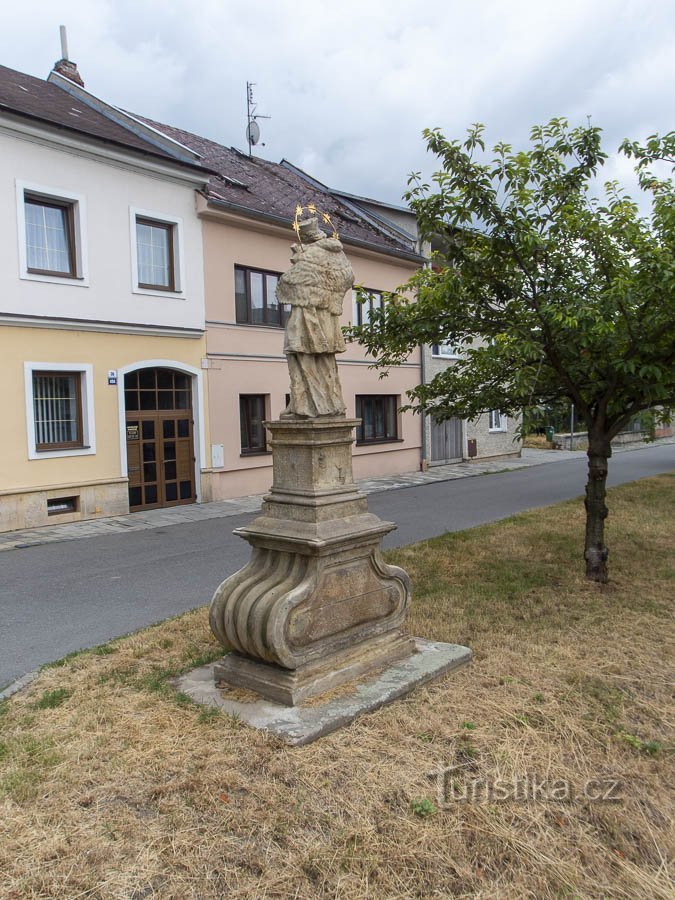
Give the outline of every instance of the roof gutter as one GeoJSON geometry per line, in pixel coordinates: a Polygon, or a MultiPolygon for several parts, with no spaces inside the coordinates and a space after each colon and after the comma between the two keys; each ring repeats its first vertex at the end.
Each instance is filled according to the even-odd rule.
{"type": "Polygon", "coordinates": [[[161,150],[165,153],[183,162],[196,163],[201,159],[200,154],[126,112],[102,100],[81,86],[52,69],[46,81],[53,84],[105,117],[161,150]]]}
{"type": "Polygon", "coordinates": [[[333,188],[330,191],[341,198],[345,198],[360,203],[365,203],[383,207],[399,212],[410,214],[412,215],[412,211],[407,207],[372,198],[352,194],[333,188]]]}
{"type": "Polygon", "coordinates": [[[209,176],[218,174],[216,172],[196,163],[187,162],[165,154],[132,146],[117,140],[100,136],[85,130],[50,120],[0,103],[0,114],[4,114],[35,122],[44,127],[61,131],[74,136],[94,142],[100,146],[108,145],[123,151],[128,154],[146,157],[164,163],[168,168],[188,169],[195,173],[198,172],[204,176],[203,181],[207,181],[209,176]]]}
{"type": "MultiPolygon", "coordinates": [[[[223,200],[207,197],[207,206],[216,209],[233,212],[250,219],[267,222],[288,229],[292,227],[288,218],[269,213],[258,212],[242,205],[223,200]]],[[[420,265],[425,262],[424,257],[412,251],[399,250],[348,236],[340,236],[341,241],[345,244],[369,250],[369,251],[386,255],[412,262],[420,265]]]]}
{"type": "MultiPolygon", "coordinates": [[[[414,243],[414,238],[402,230],[379,217],[375,217],[373,214],[347,199],[348,195],[332,189],[323,184],[284,158],[279,165],[292,171],[315,188],[323,193],[336,199],[357,216],[365,220],[372,228],[390,238],[401,240],[410,240],[414,243]]],[[[378,201],[371,201],[375,205],[378,201]]]]}

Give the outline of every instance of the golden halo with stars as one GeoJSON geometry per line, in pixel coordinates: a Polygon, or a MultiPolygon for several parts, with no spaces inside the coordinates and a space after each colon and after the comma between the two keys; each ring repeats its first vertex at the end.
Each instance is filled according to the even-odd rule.
{"type": "Polygon", "coordinates": [[[302,244],[300,233],[300,220],[304,212],[308,212],[320,217],[321,223],[329,226],[332,230],[332,238],[339,239],[338,233],[328,214],[317,209],[314,203],[309,204],[296,206],[293,228],[297,236],[299,243],[302,244]]]}

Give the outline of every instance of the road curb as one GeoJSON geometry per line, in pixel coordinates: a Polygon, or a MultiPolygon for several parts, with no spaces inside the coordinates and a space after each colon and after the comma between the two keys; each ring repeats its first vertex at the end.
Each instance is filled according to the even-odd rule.
{"type": "Polygon", "coordinates": [[[22,690],[38,677],[40,670],[34,670],[24,675],[10,684],[0,691],[0,701],[7,699],[22,690]]]}
{"type": "MultiPolygon", "coordinates": [[[[259,511],[264,495],[260,494],[222,501],[213,501],[215,505],[224,504],[217,510],[211,511],[211,503],[173,508],[182,510],[199,508],[200,513],[185,518],[152,520],[144,520],[141,513],[76,522],[60,526],[56,524],[20,531],[0,533],[0,553],[12,550],[25,549],[92,537],[101,537],[147,530],[153,530],[208,521],[216,521],[240,515],[254,514],[259,511]]],[[[483,462],[465,462],[430,468],[426,473],[414,472],[388,476],[358,479],[359,490],[369,495],[480,476],[499,474],[565,462],[587,456],[584,451],[564,451],[534,450],[536,458],[510,456],[483,462]]],[[[615,449],[616,454],[675,443],[675,437],[658,439],[650,444],[640,443],[626,445],[615,449]]],[[[160,513],[164,514],[166,510],[154,510],[160,513]]]]}

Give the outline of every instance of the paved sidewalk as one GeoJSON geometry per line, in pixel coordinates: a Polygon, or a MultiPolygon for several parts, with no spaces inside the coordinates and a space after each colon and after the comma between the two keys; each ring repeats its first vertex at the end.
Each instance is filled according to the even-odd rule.
{"type": "MultiPolygon", "coordinates": [[[[104,535],[164,527],[255,512],[260,509],[263,495],[253,495],[242,498],[153,510],[106,518],[37,528],[0,534],[0,551],[104,535]]],[[[521,458],[506,458],[483,462],[467,462],[431,467],[428,471],[378,477],[358,481],[360,490],[369,494],[438,482],[496,473],[585,457],[585,451],[523,449],[521,458]]],[[[662,439],[651,445],[638,444],[617,448],[613,452],[618,453],[668,443],[675,443],[675,437],[662,439]]]]}

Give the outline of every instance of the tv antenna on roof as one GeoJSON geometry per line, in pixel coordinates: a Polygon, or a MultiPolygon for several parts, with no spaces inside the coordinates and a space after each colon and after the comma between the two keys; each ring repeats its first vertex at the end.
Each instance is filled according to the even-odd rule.
{"type": "MultiPolygon", "coordinates": [[[[252,157],[252,148],[259,142],[261,134],[257,119],[269,119],[272,117],[259,114],[256,114],[257,103],[254,101],[253,92],[254,83],[246,82],[247,98],[247,120],[246,137],[249,148],[249,156],[252,157]]],[[[264,142],[261,146],[265,146],[264,142]]]]}

